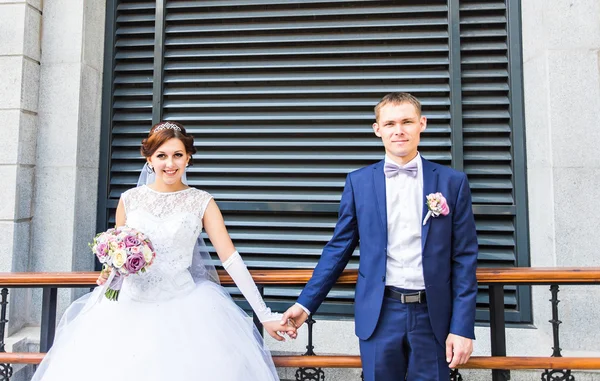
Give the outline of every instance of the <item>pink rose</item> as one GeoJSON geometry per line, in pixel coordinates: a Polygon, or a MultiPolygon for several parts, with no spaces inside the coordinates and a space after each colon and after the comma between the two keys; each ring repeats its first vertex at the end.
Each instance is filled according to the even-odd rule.
{"type": "Polygon", "coordinates": [[[108,253],[108,245],[105,243],[99,243],[96,247],[97,256],[99,257],[103,257],[107,255],[108,253]]]}
{"type": "Polygon", "coordinates": [[[450,210],[446,200],[445,197],[440,194],[440,202],[439,206],[440,210],[440,214],[444,216],[448,215],[450,210]]]}
{"type": "Polygon", "coordinates": [[[130,236],[127,236],[124,241],[126,247],[138,246],[142,243],[134,236],[130,236]]]}
{"type": "Polygon", "coordinates": [[[136,253],[138,254],[133,254],[128,257],[124,265],[125,269],[129,272],[127,273],[133,274],[139,272],[146,264],[146,262],[142,253],[136,253]]]}

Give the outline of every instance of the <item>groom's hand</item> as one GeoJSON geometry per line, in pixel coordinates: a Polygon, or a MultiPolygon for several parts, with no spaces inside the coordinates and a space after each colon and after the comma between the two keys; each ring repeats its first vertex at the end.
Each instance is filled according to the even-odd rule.
{"type": "MultiPolygon", "coordinates": [[[[295,304],[288,309],[283,315],[280,323],[282,326],[290,323],[294,325],[296,329],[300,328],[303,323],[308,319],[308,314],[299,306],[295,304]]],[[[294,340],[297,336],[297,331],[291,335],[287,334],[294,340]]]]}
{"type": "Polygon", "coordinates": [[[449,364],[449,368],[455,368],[456,366],[465,364],[469,359],[473,351],[473,346],[472,339],[467,338],[457,335],[450,333],[447,338],[446,343],[446,360],[449,364]]]}

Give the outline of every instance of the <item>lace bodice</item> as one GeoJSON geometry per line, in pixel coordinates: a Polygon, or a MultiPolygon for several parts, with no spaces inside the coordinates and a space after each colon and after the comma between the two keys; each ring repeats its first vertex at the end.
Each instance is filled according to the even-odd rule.
{"type": "Polygon", "coordinates": [[[127,226],[137,229],[146,234],[154,246],[156,253],[156,259],[146,274],[133,275],[126,278],[122,292],[128,293],[133,299],[147,301],[164,300],[192,290],[194,286],[194,282],[188,269],[192,263],[193,249],[198,236],[202,230],[202,217],[212,196],[206,192],[194,188],[190,188],[175,192],[163,193],[155,191],[147,186],[141,186],[124,192],[122,198],[125,209],[127,226]]]}

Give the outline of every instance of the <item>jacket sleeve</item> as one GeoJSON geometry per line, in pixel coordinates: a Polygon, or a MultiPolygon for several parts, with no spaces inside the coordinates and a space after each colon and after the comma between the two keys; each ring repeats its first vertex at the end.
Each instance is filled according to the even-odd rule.
{"type": "Polygon", "coordinates": [[[471,193],[466,175],[464,175],[460,185],[453,215],[452,246],[452,296],[453,300],[450,333],[464,337],[474,339],[474,332],[477,289],[476,270],[477,266],[478,246],[474,216],[472,210],[471,193]]]}
{"type": "Polygon", "coordinates": [[[333,236],[323,249],[320,259],[315,269],[311,278],[298,298],[298,303],[313,313],[315,313],[343,271],[356,247],[359,238],[356,213],[352,183],[350,177],[352,176],[348,174],[340,203],[338,219],[334,231],[333,236]]]}

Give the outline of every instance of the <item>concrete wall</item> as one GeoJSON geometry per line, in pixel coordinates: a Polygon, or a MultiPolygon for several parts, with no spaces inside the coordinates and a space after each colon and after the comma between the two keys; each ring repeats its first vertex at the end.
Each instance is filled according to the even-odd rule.
{"type": "MultiPolygon", "coordinates": [[[[98,172],[101,100],[105,7],[104,2],[95,0],[54,0],[44,2],[42,50],[40,85],[39,125],[34,205],[36,210],[31,243],[32,254],[31,271],[77,271],[93,269],[93,257],[87,245],[96,231],[97,186],[98,172]]],[[[68,302],[70,295],[62,294],[64,303],[68,302]]],[[[33,311],[41,310],[36,306],[33,311]]]]}
{"type": "MultiPolygon", "coordinates": [[[[87,245],[96,230],[97,187],[104,38],[105,2],[94,0],[8,1],[0,0],[0,128],[2,154],[0,158],[0,217],[0,271],[53,271],[90,270],[93,266],[93,258],[87,245]]],[[[9,335],[28,324],[39,324],[40,307],[39,291],[12,291],[10,304],[19,307],[10,309],[9,335]]],[[[61,293],[62,307],[71,300],[71,291],[61,293]]]]}
{"type": "MultiPolygon", "coordinates": [[[[36,144],[39,122],[39,104],[38,100],[39,88],[41,49],[41,1],[0,1],[0,153],[0,250],[0,271],[25,271],[29,270],[30,254],[30,241],[34,214],[33,195],[36,160],[36,144]]],[[[12,290],[9,296],[9,306],[20,306],[16,308],[9,308],[9,320],[14,323],[11,331],[21,328],[28,321],[30,292],[26,290],[12,290]]]]}
{"type": "MultiPolygon", "coordinates": [[[[600,197],[600,92],[600,0],[525,0],[522,5],[524,74],[530,224],[531,266],[600,266],[600,252],[595,239],[600,222],[600,217],[594,204],[600,197]]],[[[590,333],[599,333],[600,309],[600,287],[562,287],[558,297],[563,301],[559,304],[560,318],[564,322],[561,326],[561,346],[567,353],[586,350],[600,352],[600,343],[590,333]]],[[[549,295],[546,286],[535,289],[533,305],[535,326],[548,335],[551,335],[549,295]]]]}

